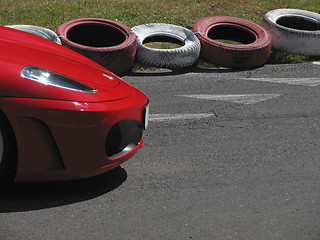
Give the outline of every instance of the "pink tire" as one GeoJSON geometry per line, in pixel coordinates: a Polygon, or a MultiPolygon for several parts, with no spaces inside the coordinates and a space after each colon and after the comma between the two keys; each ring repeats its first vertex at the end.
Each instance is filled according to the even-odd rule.
{"type": "Polygon", "coordinates": [[[111,20],[92,18],[85,18],[83,19],[76,19],[67,22],[58,27],[57,34],[60,38],[63,45],[89,58],[118,75],[122,74],[130,70],[134,64],[134,61],[137,48],[137,38],[130,28],[120,23],[111,20]]]}
{"type": "Polygon", "coordinates": [[[195,32],[201,43],[201,58],[219,66],[231,68],[254,68],[262,66],[265,64],[269,57],[271,49],[271,38],[268,32],[262,27],[250,21],[233,17],[218,16],[204,18],[197,21],[192,30],[195,32]],[[233,44],[221,42],[217,40],[229,40],[237,42],[241,44],[233,44]]]}

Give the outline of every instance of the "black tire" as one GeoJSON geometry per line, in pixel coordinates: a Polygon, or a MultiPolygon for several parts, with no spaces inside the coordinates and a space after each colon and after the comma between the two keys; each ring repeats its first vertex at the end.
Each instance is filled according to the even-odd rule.
{"type": "Polygon", "coordinates": [[[61,45],[61,42],[59,38],[56,33],[49,29],[37,26],[31,25],[7,25],[6,27],[12,28],[18,30],[30,33],[38,36],[49,40],[61,45]]]}
{"type": "Polygon", "coordinates": [[[312,56],[320,56],[320,14],[303,10],[293,9],[277,9],[267,12],[264,16],[262,26],[267,29],[271,36],[272,40],[272,47],[289,53],[301,55],[312,56]]]}
{"type": "Polygon", "coordinates": [[[194,34],[189,30],[183,27],[178,26],[170,24],[154,23],[140,25],[132,28],[133,32],[137,35],[138,41],[138,47],[136,57],[137,61],[144,65],[148,66],[172,69],[177,69],[189,67],[196,63],[199,57],[201,45],[200,42],[194,34]],[[177,42],[182,44],[183,46],[177,48],[171,49],[159,49],[146,47],[143,43],[147,42],[150,38],[159,40],[161,43],[163,38],[171,42],[177,42]]]}
{"type": "Polygon", "coordinates": [[[10,124],[6,117],[1,112],[0,115],[0,184],[5,184],[13,182],[16,174],[17,168],[17,146],[14,134],[10,124]]]}

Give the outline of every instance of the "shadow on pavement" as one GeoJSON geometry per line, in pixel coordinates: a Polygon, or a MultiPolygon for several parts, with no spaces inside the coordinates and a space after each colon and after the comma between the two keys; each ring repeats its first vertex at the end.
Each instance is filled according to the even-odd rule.
{"type": "Polygon", "coordinates": [[[104,174],[94,177],[88,179],[68,181],[52,182],[28,183],[15,183],[6,187],[7,188],[1,190],[0,203],[0,213],[17,212],[44,209],[80,202],[85,200],[92,199],[107,193],[119,187],[127,178],[127,173],[123,168],[119,167],[104,174]]]}
{"type": "Polygon", "coordinates": [[[126,76],[171,76],[184,74],[191,73],[226,73],[243,71],[249,69],[236,69],[220,68],[216,68],[210,69],[212,68],[191,67],[193,68],[188,68],[184,69],[174,70],[159,68],[153,70],[149,70],[133,72],[129,72],[124,75],[126,76]]]}

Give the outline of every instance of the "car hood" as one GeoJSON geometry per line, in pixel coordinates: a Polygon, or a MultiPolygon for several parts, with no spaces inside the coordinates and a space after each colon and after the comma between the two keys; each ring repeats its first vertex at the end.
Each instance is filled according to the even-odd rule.
{"type": "Polygon", "coordinates": [[[122,80],[117,76],[91,60],[69,49],[58,44],[32,34],[5,27],[0,27],[0,96],[5,97],[34,98],[92,102],[103,101],[110,101],[125,98],[132,94],[137,89],[122,80]],[[46,85],[26,78],[21,76],[21,70],[27,66],[33,66],[49,70],[77,81],[90,87],[98,91],[94,93],[79,92],[54,86],[46,85]]]}

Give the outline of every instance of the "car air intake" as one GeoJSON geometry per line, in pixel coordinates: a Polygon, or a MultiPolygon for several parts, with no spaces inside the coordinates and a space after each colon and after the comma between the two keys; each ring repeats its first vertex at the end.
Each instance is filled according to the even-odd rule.
{"type": "Polygon", "coordinates": [[[142,135],[142,130],[140,122],[136,120],[125,120],[117,123],[112,126],[107,136],[105,146],[106,154],[108,158],[113,159],[120,157],[130,152],[137,146],[141,139],[142,135]]]}

